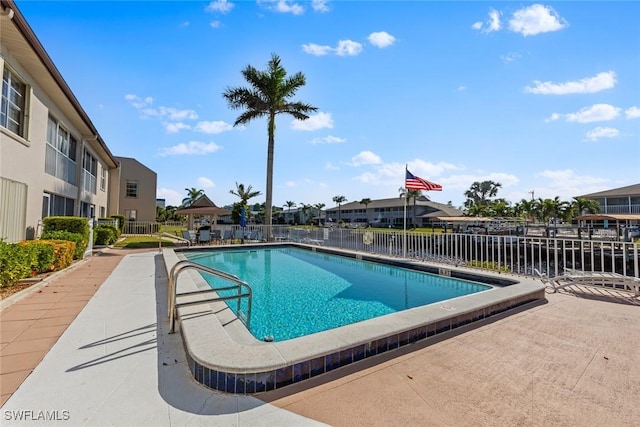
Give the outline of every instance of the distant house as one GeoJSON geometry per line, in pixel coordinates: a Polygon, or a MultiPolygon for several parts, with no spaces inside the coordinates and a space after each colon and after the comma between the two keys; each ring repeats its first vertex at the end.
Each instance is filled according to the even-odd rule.
{"type": "Polygon", "coordinates": [[[153,171],[135,159],[126,157],[115,156],[120,168],[116,172],[118,185],[112,185],[111,188],[110,200],[112,209],[112,213],[117,213],[124,216],[126,220],[133,221],[155,221],[156,217],[156,209],[157,201],[156,197],[157,181],[157,174],[153,171]]]}
{"type": "MultiPolygon", "coordinates": [[[[337,224],[340,221],[353,225],[365,226],[369,224],[379,227],[392,226],[402,226],[404,222],[405,207],[403,198],[398,197],[387,199],[373,200],[367,205],[356,202],[351,202],[325,210],[326,222],[337,224]]],[[[406,208],[407,225],[420,227],[432,225],[434,222],[439,223],[441,217],[458,217],[463,215],[462,211],[449,205],[435,202],[428,200],[424,197],[415,199],[415,207],[413,199],[408,200],[406,208]]]]}
{"type": "Polygon", "coordinates": [[[68,215],[90,217],[106,216],[109,211],[109,190],[112,172],[118,167],[117,161],[13,1],[0,0],[0,74],[2,78],[0,121],[0,239],[12,242],[38,236],[40,219],[52,215],[68,215]]]}
{"type": "Polygon", "coordinates": [[[579,197],[597,201],[600,205],[601,210],[601,214],[640,214],[640,183],[632,185],[594,193],[584,195],[579,197]]]}

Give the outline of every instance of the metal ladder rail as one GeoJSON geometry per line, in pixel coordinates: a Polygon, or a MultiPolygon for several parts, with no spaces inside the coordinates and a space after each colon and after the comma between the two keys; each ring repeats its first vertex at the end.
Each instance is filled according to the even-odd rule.
{"type": "Polygon", "coordinates": [[[186,260],[181,260],[174,265],[170,271],[169,277],[168,302],[168,314],[170,322],[170,329],[169,333],[174,333],[175,329],[175,320],[177,313],[177,297],[179,296],[196,294],[217,291],[237,289],[239,294],[226,297],[221,297],[179,304],[182,306],[198,304],[205,302],[224,301],[236,299],[237,305],[238,317],[242,320],[240,313],[240,299],[246,297],[248,301],[248,305],[246,319],[247,326],[250,322],[252,305],[252,288],[245,282],[241,281],[238,277],[222,271],[186,260]],[[180,273],[189,269],[193,269],[201,271],[232,282],[234,286],[210,289],[177,294],[177,278],[180,273]],[[242,293],[242,287],[246,288],[246,293],[242,293]]]}

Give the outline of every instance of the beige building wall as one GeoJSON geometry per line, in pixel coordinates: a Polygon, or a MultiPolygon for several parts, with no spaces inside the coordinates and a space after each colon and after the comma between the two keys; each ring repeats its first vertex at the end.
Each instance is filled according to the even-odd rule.
{"type": "Polygon", "coordinates": [[[153,171],[135,159],[131,158],[115,156],[120,165],[119,170],[120,178],[119,191],[119,204],[118,213],[125,216],[126,220],[149,221],[155,221],[156,215],[156,198],[157,174],[153,171]]]}
{"type": "Polygon", "coordinates": [[[24,126],[23,135],[18,135],[0,122],[0,218],[0,237],[10,242],[36,237],[41,232],[40,225],[43,217],[45,194],[64,197],[73,201],[73,216],[90,216],[88,206],[94,206],[93,216],[98,217],[101,211],[108,212],[109,171],[118,165],[66,84],[57,71],[14,4],[3,2],[0,26],[0,77],[4,77],[5,69],[14,78],[26,85],[22,122],[24,126]],[[75,175],[75,185],[46,172],[47,140],[49,116],[76,140],[75,167],[71,167],[69,176],[75,175]],[[96,162],[96,177],[90,177],[83,169],[83,154],[86,150],[96,162]],[[97,184],[95,193],[84,189],[84,183],[93,180],[97,184]],[[86,203],[87,210],[81,211],[82,202],[86,203]],[[8,14],[7,9],[16,9],[8,14]],[[101,180],[103,169],[105,179],[101,180]]]}

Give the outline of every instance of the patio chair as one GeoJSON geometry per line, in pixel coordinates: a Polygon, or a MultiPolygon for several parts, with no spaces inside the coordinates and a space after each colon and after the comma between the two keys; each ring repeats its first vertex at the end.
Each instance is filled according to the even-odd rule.
{"type": "Polygon", "coordinates": [[[233,231],[230,229],[226,229],[224,232],[223,238],[222,239],[223,243],[227,243],[231,241],[233,236],[233,231]]]}
{"type": "Polygon", "coordinates": [[[182,235],[182,239],[186,240],[187,241],[191,243],[189,244],[195,244],[196,242],[195,234],[193,231],[189,230],[183,230],[181,231],[182,235]]]}
{"type": "Polygon", "coordinates": [[[211,239],[213,242],[220,243],[220,242],[222,239],[222,235],[221,230],[217,229],[211,231],[211,239]]]}
{"type": "Polygon", "coordinates": [[[200,230],[198,237],[198,243],[200,244],[204,244],[205,243],[210,244],[211,242],[211,232],[208,230],[200,230]]]}

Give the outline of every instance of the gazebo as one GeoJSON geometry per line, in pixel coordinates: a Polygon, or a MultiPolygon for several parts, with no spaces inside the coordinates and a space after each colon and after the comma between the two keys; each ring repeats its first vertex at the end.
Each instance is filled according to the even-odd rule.
{"type": "Polygon", "coordinates": [[[219,216],[232,215],[230,210],[219,207],[204,194],[188,206],[177,210],[176,215],[188,215],[188,229],[194,229],[194,216],[212,216],[212,226],[216,225],[219,216]]]}

